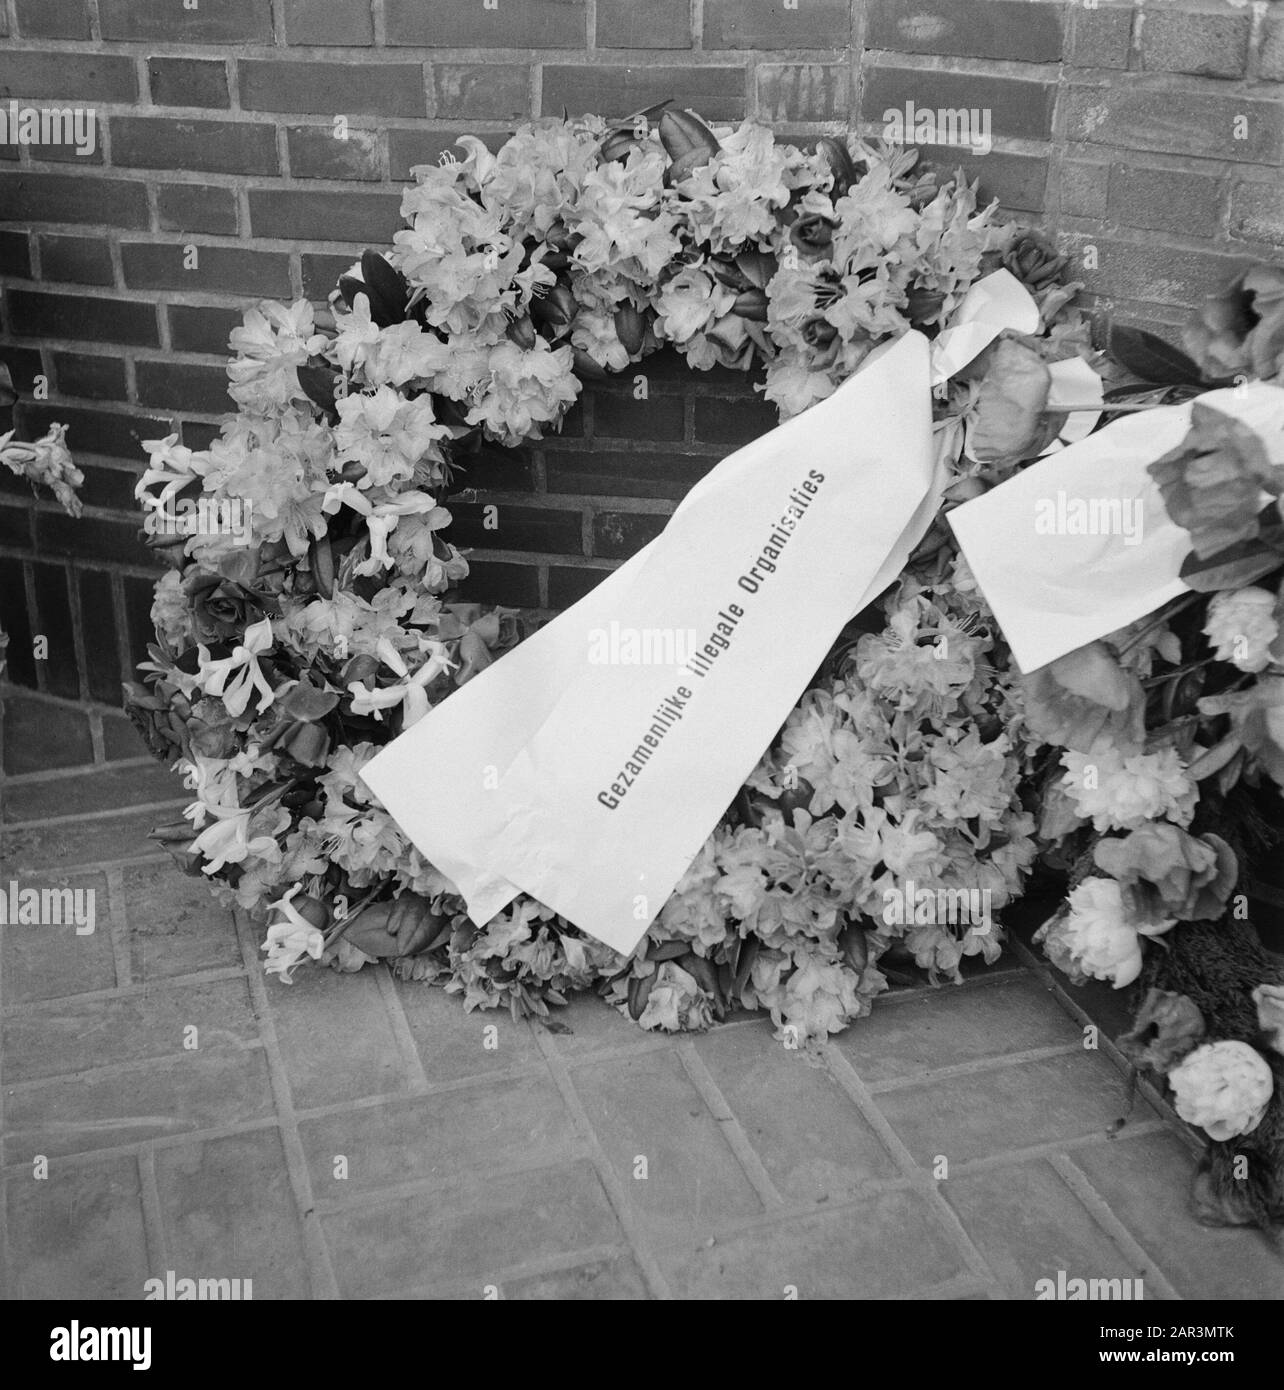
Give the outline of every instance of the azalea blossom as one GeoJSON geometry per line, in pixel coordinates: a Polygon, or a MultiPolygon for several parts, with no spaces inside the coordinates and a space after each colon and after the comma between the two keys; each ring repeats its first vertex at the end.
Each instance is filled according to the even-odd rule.
{"type": "Polygon", "coordinates": [[[436,421],[430,399],[426,395],[406,400],[389,386],[382,385],[371,393],[347,396],[336,403],[341,422],[334,430],[339,459],[364,465],[365,473],[357,485],[363,488],[379,487],[410,479],[419,460],[441,461],[439,441],[449,436],[449,428],[436,421]]]}
{"type": "Polygon", "coordinates": [[[246,310],[242,326],[232,330],[230,345],[236,356],[228,365],[229,395],[246,409],[266,413],[281,409],[304,394],[296,370],[327,345],[327,339],[316,332],[312,306],[306,301],[297,301],[291,307],[265,302],[246,310]]]}

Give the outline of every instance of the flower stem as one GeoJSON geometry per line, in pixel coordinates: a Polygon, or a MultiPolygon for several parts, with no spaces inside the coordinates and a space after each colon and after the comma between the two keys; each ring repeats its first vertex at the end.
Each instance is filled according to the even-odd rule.
{"type": "Polygon", "coordinates": [[[1085,412],[1105,413],[1136,412],[1154,409],[1152,404],[1127,404],[1102,402],[1077,405],[1059,405],[1055,407],[1046,407],[1041,413],[1045,415],[1085,412]]]}
{"type": "Polygon", "coordinates": [[[1183,676],[1208,665],[1217,658],[1210,656],[1151,677],[1142,682],[1143,688],[1149,688],[1165,681],[1183,676]]]}
{"type": "Polygon", "coordinates": [[[1116,650],[1119,657],[1136,645],[1153,630],[1176,615],[1201,597],[1200,592],[1194,591],[1180,599],[1166,611],[1160,612],[1128,641],[1116,650]]]}

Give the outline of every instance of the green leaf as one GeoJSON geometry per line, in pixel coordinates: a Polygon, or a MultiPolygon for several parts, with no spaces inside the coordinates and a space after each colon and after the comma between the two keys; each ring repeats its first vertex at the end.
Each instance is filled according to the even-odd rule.
{"type": "Polygon", "coordinates": [[[755,937],[745,939],[737,961],[735,976],[735,990],[737,998],[741,997],[745,986],[749,979],[753,965],[760,948],[760,939],[755,937]]]}
{"type": "Polygon", "coordinates": [[[1188,554],[1179,571],[1180,578],[1191,588],[1199,592],[1209,593],[1227,589],[1237,589],[1253,583],[1284,564],[1284,554],[1257,538],[1241,541],[1202,561],[1193,551],[1188,554]]]}
{"type": "Polygon", "coordinates": [[[372,250],[366,250],[361,260],[364,291],[369,297],[372,321],[381,329],[403,322],[406,317],[409,285],[405,277],[385,260],[383,256],[372,250]]]}
{"type": "Polygon", "coordinates": [[[817,141],[816,149],[823,157],[829,166],[834,178],[832,197],[835,201],[847,193],[850,188],[858,181],[859,173],[844,142],[827,135],[817,141]]]}
{"type": "Polygon", "coordinates": [[[1112,357],[1134,375],[1147,382],[1170,385],[1200,385],[1204,383],[1203,373],[1191,358],[1156,335],[1144,330],[1111,324],[1107,336],[1107,350],[1112,357]]]}
{"type": "Polygon", "coordinates": [[[338,693],[320,688],[312,684],[304,678],[280,701],[279,708],[292,719],[310,722],[323,718],[339,704],[341,697],[338,693]]]}
{"type": "Polygon", "coordinates": [[[312,401],[328,414],[332,414],[336,411],[335,396],[337,377],[332,368],[308,364],[296,366],[296,372],[300,387],[312,401]]]}

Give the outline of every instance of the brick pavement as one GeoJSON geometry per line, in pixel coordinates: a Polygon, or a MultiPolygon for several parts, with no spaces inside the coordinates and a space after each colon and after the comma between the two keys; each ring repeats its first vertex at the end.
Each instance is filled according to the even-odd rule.
{"type": "Polygon", "coordinates": [[[182,800],[118,715],[17,693],[7,703],[0,882],[96,889],[96,931],[25,925],[1,927],[4,1296],[140,1298],[149,1275],[253,1279],[253,1298],[343,1297],[1032,1299],[1039,1277],[1144,1278],[1147,1298],[1278,1298],[1284,1263],[1256,1232],[1202,1229],[1184,1209],[1192,1149],[1172,1120],[1140,1098],[1128,1115],[1124,1079],[1104,1048],[1092,1052],[1043,969],[1014,959],[956,989],[899,991],[813,1059],[774,1044],[767,1022],[748,1016],[695,1038],[646,1035],[595,999],[577,1000],[554,1031],[495,1012],[465,1015],[458,999],[370,968],[353,977],[304,968],[289,988],[263,976],[256,932],[217,908],[201,884],[178,875],[141,835],[182,800]]]}

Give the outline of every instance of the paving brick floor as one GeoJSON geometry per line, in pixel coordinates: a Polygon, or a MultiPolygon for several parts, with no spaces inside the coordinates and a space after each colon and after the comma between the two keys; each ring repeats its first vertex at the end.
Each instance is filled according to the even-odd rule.
{"type": "Polygon", "coordinates": [[[1148,1298],[1278,1298],[1284,1286],[1281,1258],[1256,1232],[1202,1229],[1184,1209],[1192,1151],[1184,1135],[1142,1099],[1128,1109],[1124,1078],[1104,1049],[1092,1051],[1044,972],[1014,959],[959,988],[899,992],[814,1058],[783,1049],[755,1017],[675,1040],[644,1033],[594,999],[575,1002],[558,1033],[493,1012],[465,1015],[458,999],[370,968],[353,977],[305,968],[290,988],[263,976],[256,932],[216,907],[200,883],[183,877],[141,836],[184,800],[115,714],[14,693],[6,705],[0,883],[95,889],[96,927],[4,926],[1,958],[4,1272],[6,1296],[140,1298],[149,1275],[252,1279],[254,1299],[328,1297],[1032,1299],[1040,1277],[1142,1278],[1148,1298]]]}

